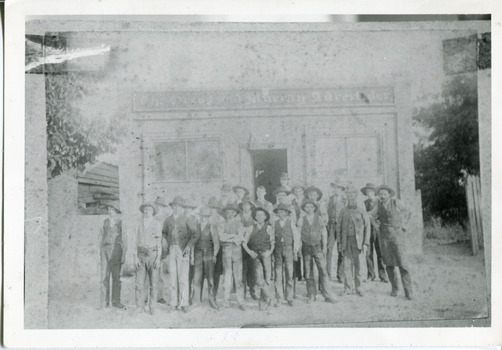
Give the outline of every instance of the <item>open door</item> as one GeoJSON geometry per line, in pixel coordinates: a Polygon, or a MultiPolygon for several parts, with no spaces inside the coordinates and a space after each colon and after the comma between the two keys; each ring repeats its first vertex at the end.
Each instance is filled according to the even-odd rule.
{"type": "Polygon", "coordinates": [[[273,195],[273,191],[280,186],[280,174],[288,171],[287,156],[287,149],[262,149],[251,151],[254,177],[254,191],[260,185],[265,186],[267,193],[265,197],[270,202],[275,203],[275,198],[273,195]]]}

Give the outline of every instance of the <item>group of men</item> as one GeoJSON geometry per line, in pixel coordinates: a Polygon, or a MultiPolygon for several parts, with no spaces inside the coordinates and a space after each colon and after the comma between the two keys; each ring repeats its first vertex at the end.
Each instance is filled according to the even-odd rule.
{"type": "MultiPolygon", "coordinates": [[[[331,183],[332,194],[326,202],[322,201],[323,193],[318,187],[289,186],[288,174],[282,174],[281,185],[272,193],[277,200],[274,204],[265,199],[266,187],[257,186],[256,199],[252,200],[248,189],[240,185],[222,184],[220,198],[213,197],[195,212],[198,206],[177,195],[169,204],[161,196],[152,202],[143,203],[139,208],[142,214],[136,230],[136,304],[138,312],[144,312],[147,305],[150,313],[155,313],[157,303],[167,304],[170,311],[178,309],[187,312],[203,300],[203,285],[206,280],[209,305],[216,309],[229,307],[231,293],[235,292],[237,307],[245,312],[244,298],[248,296],[258,301],[260,310],[267,310],[273,306],[287,305],[294,306],[296,297],[295,285],[297,280],[305,278],[307,290],[307,303],[314,301],[319,290],[326,302],[335,303],[335,298],[329,285],[335,246],[338,252],[336,277],[344,286],[344,294],[364,295],[361,289],[361,262],[368,265],[368,280],[376,279],[373,263],[376,251],[379,277],[382,282],[391,282],[391,295],[396,297],[399,287],[395,268],[399,267],[406,299],[412,299],[412,289],[405,248],[405,228],[411,214],[398,199],[394,198],[395,191],[388,186],[368,184],[360,190],[350,184],[345,186],[337,182],[331,183]],[[167,258],[169,282],[169,303],[157,291],[164,291],[162,267],[167,258]],[[358,207],[357,198],[359,191],[367,197],[364,208],[358,207]],[[223,278],[223,299],[219,303],[216,298],[221,278],[223,278]]],[[[102,272],[101,307],[110,305],[109,281],[112,277],[112,307],[125,308],[120,301],[120,268],[125,260],[127,243],[117,207],[108,205],[109,216],[104,222],[101,231],[101,264],[102,272]]]]}

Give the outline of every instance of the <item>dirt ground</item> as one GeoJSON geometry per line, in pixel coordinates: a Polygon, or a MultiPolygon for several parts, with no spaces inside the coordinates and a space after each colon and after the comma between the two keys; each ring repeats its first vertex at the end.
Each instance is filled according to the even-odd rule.
{"type": "MultiPolygon", "coordinates": [[[[214,310],[209,307],[206,294],[201,306],[186,313],[176,311],[169,313],[164,305],[158,304],[156,314],[136,314],[134,304],[134,277],[122,278],[122,302],[127,306],[126,311],[110,308],[98,310],[99,300],[99,281],[81,286],[80,293],[49,301],[49,328],[79,329],[84,328],[195,328],[220,327],[328,326],[332,325],[356,327],[385,326],[397,321],[422,321],[421,326],[433,325],[433,320],[464,320],[475,326],[488,316],[486,276],[482,251],[478,256],[471,256],[468,243],[440,244],[435,241],[426,241],[423,256],[413,257],[412,275],[415,294],[415,299],[411,301],[405,300],[402,289],[396,298],[389,296],[390,284],[383,283],[378,280],[365,282],[362,289],[365,293],[363,297],[355,296],[341,296],[344,285],[330,281],[330,285],[338,303],[330,304],[324,302],[322,296],[317,296],[317,301],[311,304],[306,304],[306,286],[304,281],[297,282],[297,295],[296,304],[293,308],[286,305],[266,311],[259,311],[257,302],[249,298],[244,301],[249,310],[242,312],[236,306],[234,293],[231,298],[231,307],[224,310],[214,310]]],[[[398,326],[407,327],[413,324],[400,322],[398,326]]],[[[220,302],[222,297],[220,288],[218,298],[220,302]]],[[[441,326],[448,326],[451,322],[444,322],[441,326]]]]}

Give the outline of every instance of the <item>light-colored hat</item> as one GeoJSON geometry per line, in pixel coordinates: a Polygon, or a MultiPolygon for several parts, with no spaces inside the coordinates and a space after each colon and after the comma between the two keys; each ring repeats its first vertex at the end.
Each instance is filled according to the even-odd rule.
{"type": "Polygon", "coordinates": [[[357,187],[351,184],[349,184],[346,188],[346,193],[358,193],[358,191],[357,187]]]}
{"type": "Polygon", "coordinates": [[[206,207],[202,207],[199,213],[200,216],[211,216],[211,212],[210,208],[206,207]]]}
{"type": "Polygon", "coordinates": [[[276,196],[278,193],[283,192],[287,194],[288,196],[291,193],[290,190],[289,190],[285,187],[283,186],[281,186],[277,188],[273,191],[273,195],[276,196]]]}
{"type": "Polygon", "coordinates": [[[382,190],[387,190],[389,192],[390,196],[394,196],[396,192],[394,192],[396,191],[389,186],[384,184],[381,184],[376,190],[377,193],[381,191],[382,190]]]}
{"type": "Polygon", "coordinates": [[[281,210],[288,211],[286,212],[291,213],[291,211],[286,204],[280,203],[277,207],[273,209],[273,212],[277,214],[278,211],[281,210]]]}
{"type": "Polygon", "coordinates": [[[302,205],[301,206],[303,210],[305,210],[305,206],[308,204],[313,204],[315,208],[315,211],[317,211],[318,207],[316,202],[310,199],[305,199],[302,203],[302,205]]]}
{"type": "Polygon", "coordinates": [[[268,211],[263,208],[259,207],[254,207],[252,211],[252,216],[255,221],[256,219],[256,214],[259,210],[260,211],[264,212],[266,216],[266,220],[264,221],[269,221],[270,219],[270,213],[269,215],[268,211]]]}
{"type": "Polygon", "coordinates": [[[167,207],[168,205],[164,197],[158,196],[155,200],[154,202],[155,204],[160,206],[167,207]]]}
{"type": "Polygon", "coordinates": [[[308,194],[312,191],[314,191],[318,193],[318,200],[320,200],[321,199],[323,195],[321,190],[318,187],[314,186],[309,186],[309,187],[305,189],[304,193],[305,197],[308,197],[308,194]]]}
{"type": "Polygon", "coordinates": [[[198,205],[191,201],[186,201],[184,207],[186,208],[193,209],[197,208],[198,205]]]}
{"type": "Polygon", "coordinates": [[[210,208],[221,209],[221,205],[218,202],[217,198],[215,197],[211,197],[208,202],[208,207],[210,208]]]}
{"type": "Polygon", "coordinates": [[[297,188],[298,190],[298,188],[302,190],[303,192],[305,189],[305,187],[301,185],[296,185],[292,187],[291,192],[294,193],[297,188]]]}
{"type": "Polygon", "coordinates": [[[106,203],[108,204],[102,204],[107,208],[113,208],[117,213],[121,214],[121,210],[118,208],[119,207],[115,205],[110,203],[106,203]]]}
{"type": "Polygon", "coordinates": [[[236,185],[232,187],[233,192],[235,193],[239,188],[244,190],[245,192],[245,196],[248,196],[249,194],[249,190],[245,187],[241,185],[236,185]]]}
{"type": "Polygon", "coordinates": [[[181,196],[176,196],[173,200],[173,201],[169,203],[170,206],[177,205],[185,208],[186,202],[181,196]]]}
{"type": "Polygon", "coordinates": [[[255,206],[250,197],[249,196],[245,196],[242,201],[242,202],[238,204],[238,208],[242,211],[243,210],[243,206],[245,203],[249,203],[253,209],[254,206],[255,208],[255,206]]]}
{"type": "Polygon", "coordinates": [[[157,209],[155,204],[152,202],[146,202],[142,204],[141,204],[139,208],[139,209],[142,213],[144,212],[144,208],[148,206],[153,208],[153,214],[154,216],[157,212],[157,209]]]}
{"type": "Polygon", "coordinates": [[[371,183],[367,183],[365,187],[361,188],[360,192],[361,191],[364,195],[368,195],[366,193],[366,191],[370,189],[374,191],[376,190],[376,188],[375,184],[371,183]]]}
{"type": "Polygon", "coordinates": [[[231,191],[232,189],[231,185],[228,183],[223,183],[221,187],[221,190],[224,191],[231,191]]]}
{"type": "Polygon", "coordinates": [[[337,187],[342,189],[343,190],[347,189],[346,188],[346,186],[342,185],[340,181],[338,180],[334,181],[336,182],[331,182],[330,185],[332,187],[337,187]]]}

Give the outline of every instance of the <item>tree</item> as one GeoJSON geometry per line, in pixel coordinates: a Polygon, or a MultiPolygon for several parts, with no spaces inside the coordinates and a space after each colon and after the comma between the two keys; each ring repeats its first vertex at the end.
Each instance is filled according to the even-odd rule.
{"type": "Polygon", "coordinates": [[[47,165],[49,177],[54,177],[70,169],[83,170],[87,164],[95,162],[97,157],[103,153],[114,152],[124,130],[123,124],[118,116],[111,116],[111,118],[93,119],[84,118],[80,110],[74,106],[76,102],[88,93],[88,88],[98,77],[90,73],[65,72],[57,74],[46,74],[46,107],[47,129],[47,165]]]}
{"type": "Polygon", "coordinates": [[[414,122],[431,131],[426,139],[422,139],[414,146],[415,164],[415,175],[417,186],[422,192],[422,198],[425,220],[429,219],[433,216],[438,216],[446,222],[463,222],[467,217],[467,209],[464,178],[468,174],[479,174],[479,144],[477,98],[477,76],[473,74],[469,75],[465,74],[454,77],[446,83],[440,96],[437,96],[436,101],[428,106],[416,110],[414,116],[414,122]]]}

